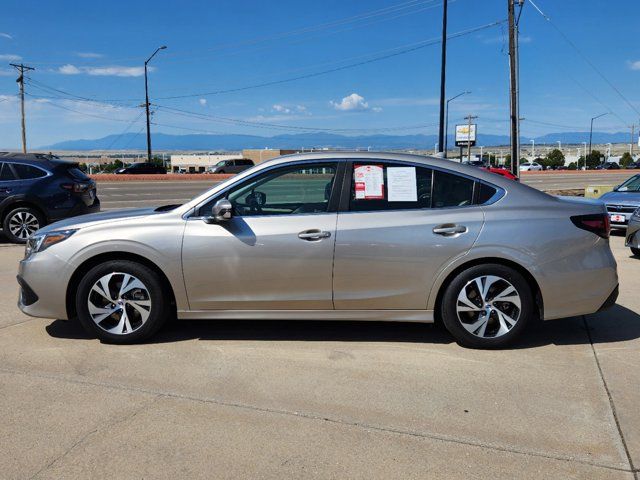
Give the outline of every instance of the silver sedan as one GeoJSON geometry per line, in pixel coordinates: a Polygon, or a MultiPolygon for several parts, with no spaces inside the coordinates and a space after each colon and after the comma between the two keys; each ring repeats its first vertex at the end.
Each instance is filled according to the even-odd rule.
{"type": "Polygon", "coordinates": [[[184,205],[110,212],[73,218],[47,226],[31,237],[19,269],[20,307],[27,315],[78,320],[90,333],[109,343],[139,342],[156,333],[167,319],[290,319],[428,322],[441,321],[461,345],[486,348],[505,346],[524,334],[527,325],[538,319],[547,320],[592,313],[615,303],[618,286],[616,264],[609,246],[609,218],[602,202],[557,198],[489,172],[445,160],[411,155],[363,152],[290,155],[265,162],[218,185],[184,205]]]}

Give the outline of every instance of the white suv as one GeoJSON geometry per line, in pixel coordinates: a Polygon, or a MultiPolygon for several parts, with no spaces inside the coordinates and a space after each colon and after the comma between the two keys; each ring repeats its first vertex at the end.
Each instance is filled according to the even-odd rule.
{"type": "Polygon", "coordinates": [[[520,165],[520,171],[542,171],[543,167],[539,164],[535,162],[525,162],[520,165]]]}

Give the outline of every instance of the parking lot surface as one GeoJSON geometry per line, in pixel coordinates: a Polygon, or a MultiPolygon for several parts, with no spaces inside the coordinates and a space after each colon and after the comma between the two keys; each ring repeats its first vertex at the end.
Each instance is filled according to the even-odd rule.
{"type": "Polygon", "coordinates": [[[621,292],[616,307],[592,316],[548,322],[531,329],[526,342],[508,350],[480,351],[461,348],[438,326],[400,323],[211,321],[174,322],[146,345],[110,346],[86,337],[77,323],[57,320],[32,319],[21,314],[15,306],[17,291],[15,273],[23,248],[0,244],[0,440],[0,478],[279,478],[559,478],[637,479],[640,462],[640,314],[640,259],[630,257],[620,235],[610,239],[620,268],[621,292]]]}

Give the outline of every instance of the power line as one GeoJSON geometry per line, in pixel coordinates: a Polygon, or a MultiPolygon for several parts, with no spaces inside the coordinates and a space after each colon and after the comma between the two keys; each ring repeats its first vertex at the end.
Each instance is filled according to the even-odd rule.
{"type": "Polygon", "coordinates": [[[561,36],[580,56],[619,96],[636,114],[640,115],[640,110],[633,105],[627,98],[604,74],[577,46],[551,19],[548,15],[547,15],[535,4],[533,0],[528,0],[538,12],[561,36]]]}
{"type": "MultiPolygon", "coordinates": [[[[177,99],[197,97],[202,97],[227,93],[231,93],[243,91],[251,89],[287,83],[298,80],[320,76],[372,63],[416,51],[442,42],[440,38],[436,38],[423,41],[406,48],[370,59],[325,70],[283,79],[240,87],[212,91],[162,97],[155,97],[160,100],[177,99]]],[[[498,21],[461,31],[453,34],[446,38],[452,39],[467,35],[502,24],[505,20],[498,21]]]]}

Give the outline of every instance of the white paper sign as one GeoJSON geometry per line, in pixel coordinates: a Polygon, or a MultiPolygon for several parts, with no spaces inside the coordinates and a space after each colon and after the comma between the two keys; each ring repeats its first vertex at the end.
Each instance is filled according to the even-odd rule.
{"type": "Polygon", "coordinates": [[[384,199],[384,184],[383,167],[380,165],[359,165],[354,168],[355,188],[355,199],[384,199]]]}
{"type": "Polygon", "coordinates": [[[388,202],[398,202],[402,201],[415,202],[417,201],[417,184],[416,171],[415,167],[388,167],[387,170],[388,196],[388,202]]]}

